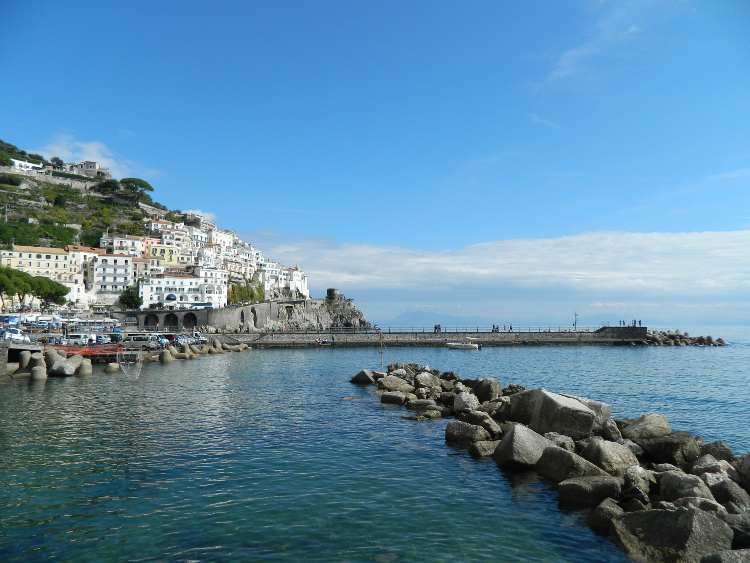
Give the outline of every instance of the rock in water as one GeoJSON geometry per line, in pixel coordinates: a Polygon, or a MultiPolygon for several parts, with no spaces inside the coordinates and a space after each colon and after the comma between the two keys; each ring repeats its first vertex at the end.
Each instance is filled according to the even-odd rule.
{"type": "Polygon", "coordinates": [[[587,519],[588,525],[597,533],[604,535],[609,535],[612,520],[625,512],[612,498],[607,498],[600,503],[597,507],[592,510],[587,519]]]}
{"type": "Polygon", "coordinates": [[[610,498],[616,499],[620,497],[621,491],[621,483],[620,479],[610,476],[589,476],[587,477],[578,477],[564,480],[558,484],[559,500],[562,504],[589,506],[593,506],[597,505],[605,499],[610,498]]]}
{"type": "Polygon", "coordinates": [[[468,447],[474,442],[491,440],[489,433],[482,427],[457,420],[453,420],[446,425],[445,436],[445,440],[448,444],[468,447]]]}
{"type": "Polygon", "coordinates": [[[591,435],[596,418],[595,413],[588,407],[576,399],[550,392],[543,389],[534,389],[511,395],[510,400],[510,418],[515,421],[525,423],[536,432],[543,434],[547,432],[555,432],[569,436],[575,440],[587,438],[591,435]]]}
{"type": "Polygon", "coordinates": [[[35,381],[42,381],[47,379],[47,372],[45,368],[41,366],[35,366],[31,368],[31,379],[35,381]]]}
{"type": "Polygon", "coordinates": [[[750,454],[747,454],[740,459],[737,468],[741,481],[742,486],[750,493],[750,454]]]}
{"type": "Polygon", "coordinates": [[[668,471],[658,475],[659,486],[660,495],[663,500],[670,501],[685,497],[698,497],[711,500],[715,500],[711,492],[707,486],[699,477],[677,471],[668,471]]]}
{"type": "Polygon", "coordinates": [[[502,434],[502,430],[499,424],[494,420],[486,412],[475,410],[477,411],[464,411],[457,414],[457,418],[465,422],[483,427],[490,435],[494,439],[498,439],[502,434]]]}
{"type": "Polygon", "coordinates": [[[500,442],[498,441],[476,441],[478,442],[473,442],[469,448],[469,453],[473,456],[479,458],[485,457],[489,457],[493,455],[495,450],[500,442]]]}
{"type": "Polygon", "coordinates": [[[375,379],[371,371],[372,370],[363,369],[351,378],[350,382],[354,384],[361,385],[369,385],[375,383],[375,379]]]}
{"type": "Polygon", "coordinates": [[[588,443],[581,453],[582,457],[593,463],[611,475],[615,475],[622,476],[628,467],[639,464],[635,455],[628,447],[614,442],[610,442],[598,437],[594,437],[588,441],[588,443]]]}
{"type": "Polygon", "coordinates": [[[701,456],[708,454],[712,455],[715,459],[719,460],[734,461],[734,456],[732,450],[724,441],[716,441],[705,444],[701,446],[701,456]]]}
{"type": "Polygon", "coordinates": [[[703,555],[730,549],[732,541],[732,530],[718,518],[708,513],[695,509],[670,511],[664,510],[646,510],[626,513],[612,519],[612,531],[615,539],[630,557],[637,561],[674,561],[699,562],[703,555]]]}
{"type": "Polygon", "coordinates": [[[111,362],[106,365],[105,369],[105,373],[112,374],[116,373],[120,371],[120,367],[118,363],[114,362],[111,362]]]}
{"type": "Polygon", "coordinates": [[[551,446],[546,448],[536,464],[536,468],[540,475],[554,482],[558,482],[575,477],[594,476],[608,476],[608,474],[598,467],[576,454],[567,450],[555,446],[551,446]]]}
{"type": "Polygon", "coordinates": [[[637,419],[630,419],[621,421],[620,428],[623,438],[630,439],[637,443],[642,439],[660,437],[671,433],[671,426],[666,418],[662,415],[653,413],[644,415],[637,419]]]}
{"type": "Polygon", "coordinates": [[[406,401],[406,396],[404,393],[396,391],[387,391],[381,394],[381,403],[388,404],[392,404],[403,405],[406,401]]]}
{"type": "Polygon", "coordinates": [[[479,381],[475,388],[475,393],[480,403],[495,400],[500,396],[502,389],[500,381],[494,378],[484,378],[479,381]]]}
{"type": "Polygon", "coordinates": [[[515,423],[504,435],[494,453],[494,458],[498,465],[506,467],[532,467],[536,465],[546,448],[554,444],[528,427],[515,423]]]}
{"type": "Polygon", "coordinates": [[[456,412],[467,411],[473,411],[479,409],[479,400],[475,395],[466,391],[464,391],[455,396],[453,408],[456,412]]]}
{"type": "Polygon", "coordinates": [[[393,391],[405,393],[411,393],[414,391],[414,387],[401,378],[392,375],[388,375],[378,380],[378,388],[388,391],[393,391]]]}
{"type": "Polygon", "coordinates": [[[638,441],[639,445],[643,448],[649,457],[658,463],[670,463],[683,468],[689,467],[700,455],[700,446],[696,438],[687,432],[676,432],[663,436],[651,438],[643,438],[638,441]]]}
{"type": "Polygon", "coordinates": [[[575,452],[576,450],[575,443],[571,437],[554,432],[548,432],[544,434],[544,437],[551,441],[553,444],[569,451],[575,452]]]}
{"type": "Polygon", "coordinates": [[[19,369],[24,370],[29,366],[31,359],[31,352],[27,350],[22,350],[19,354],[19,369]]]}
{"type": "Polygon", "coordinates": [[[741,550],[729,550],[718,552],[703,556],[700,563],[745,563],[750,562],[750,549],[745,549],[741,550]]]}

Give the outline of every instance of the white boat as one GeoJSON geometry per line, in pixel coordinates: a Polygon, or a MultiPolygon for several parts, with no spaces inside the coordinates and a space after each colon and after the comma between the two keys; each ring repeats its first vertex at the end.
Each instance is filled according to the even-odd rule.
{"type": "Polygon", "coordinates": [[[452,349],[473,350],[479,350],[481,346],[477,343],[469,342],[446,342],[445,346],[452,349]]]}

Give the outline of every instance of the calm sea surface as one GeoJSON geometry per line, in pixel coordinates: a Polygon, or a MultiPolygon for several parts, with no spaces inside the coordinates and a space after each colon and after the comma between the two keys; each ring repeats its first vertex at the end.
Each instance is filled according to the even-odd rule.
{"type": "MultiPolygon", "coordinates": [[[[476,462],[464,452],[444,446],[445,421],[417,422],[402,419],[405,410],[380,405],[373,390],[356,388],[347,381],[360,367],[379,367],[381,358],[376,350],[274,350],[206,357],[190,362],[146,366],[139,378],[98,374],[92,377],[50,380],[43,385],[15,384],[0,387],[0,561],[204,560],[209,561],[271,560],[348,561],[623,561],[619,550],[587,529],[580,514],[558,510],[555,490],[529,476],[506,474],[491,461],[476,462]]],[[[613,403],[617,417],[660,411],[668,415],[676,428],[698,432],[708,440],[725,439],[737,451],[750,450],[750,345],[738,343],[726,348],[635,348],[589,347],[490,348],[475,353],[440,349],[389,349],[384,361],[415,361],[470,376],[496,376],[508,382],[582,394],[613,403]]]]}

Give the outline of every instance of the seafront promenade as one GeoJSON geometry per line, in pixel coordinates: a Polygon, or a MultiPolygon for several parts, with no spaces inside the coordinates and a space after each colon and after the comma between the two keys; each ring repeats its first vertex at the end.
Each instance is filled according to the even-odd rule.
{"type": "Polygon", "coordinates": [[[450,342],[471,342],[484,346],[541,345],[626,345],[643,343],[647,335],[647,327],[602,327],[598,329],[562,330],[542,329],[532,329],[498,332],[465,329],[453,331],[433,332],[426,330],[382,330],[271,332],[224,335],[227,340],[248,344],[255,348],[281,348],[331,346],[338,347],[405,347],[412,346],[441,347],[450,342]]]}

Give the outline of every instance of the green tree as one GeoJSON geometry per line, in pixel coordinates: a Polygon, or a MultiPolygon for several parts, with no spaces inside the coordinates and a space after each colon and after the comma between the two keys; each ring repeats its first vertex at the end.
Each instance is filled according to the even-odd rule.
{"type": "Polygon", "coordinates": [[[10,157],[6,154],[2,152],[0,152],[0,165],[5,166],[12,166],[12,161],[10,157]]]}
{"type": "Polygon", "coordinates": [[[120,184],[117,180],[113,180],[109,179],[99,183],[93,189],[99,193],[103,195],[112,195],[117,194],[120,190],[120,184]]]}
{"type": "Polygon", "coordinates": [[[137,309],[141,307],[143,303],[143,301],[139,294],[139,285],[128,286],[120,295],[118,301],[119,305],[124,309],[137,309]]]}
{"type": "Polygon", "coordinates": [[[70,292],[69,288],[51,279],[41,276],[32,277],[31,284],[31,291],[32,295],[42,302],[46,306],[52,303],[62,305],[66,302],[65,296],[70,292]]]}
{"type": "Polygon", "coordinates": [[[62,159],[56,156],[50,159],[50,163],[56,167],[61,169],[64,165],[64,163],[62,159]]]}
{"type": "Polygon", "coordinates": [[[5,309],[5,296],[12,298],[17,292],[14,279],[8,272],[9,268],[2,268],[0,271],[0,299],[2,302],[3,309],[5,309]]]}

